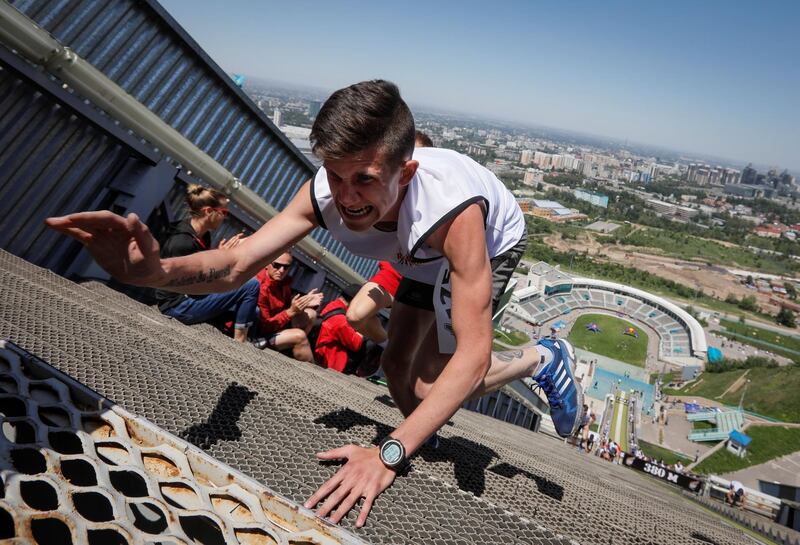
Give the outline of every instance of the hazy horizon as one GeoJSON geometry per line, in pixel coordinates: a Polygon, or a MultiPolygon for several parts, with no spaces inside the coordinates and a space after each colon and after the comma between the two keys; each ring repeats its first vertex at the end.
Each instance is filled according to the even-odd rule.
{"type": "Polygon", "coordinates": [[[629,1],[560,3],[511,1],[487,7],[474,1],[427,3],[411,2],[398,6],[354,0],[336,3],[301,1],[292,3],[234,0],[223,5],[206,1],[162,0],[163,5],[224,70],[321,89],[336,89],[363,79],[383,78],[396,82],[410,104],[516,123],[635,143],[681,154],[800,171],[800,156],[797,147],[800,118],[795,98],[800,87],[800,67],[794,35],[800,19],[800,3],[778,1],[729,3],[720,0],[697,3],[681,0],[664,5],[629,1]]]}

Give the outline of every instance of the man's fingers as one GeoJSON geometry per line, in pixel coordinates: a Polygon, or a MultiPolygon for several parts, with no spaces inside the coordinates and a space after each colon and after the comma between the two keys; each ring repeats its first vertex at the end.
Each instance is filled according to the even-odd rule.
{"type": "Polygon", "coordinates": [[[138,218],[135,214],[130,214],[128,217],[129,225],[131,225],[132,233],[143,256],[151,256],[155,254],[158,255],[160,250],[159,245],[155,238],[150,232],[148,227],[142,222],[138,218]]]}
{"type": "Polygon", "coordinates": [[[361,497],[360,487],[352,490],[347,496],[339,505],[339,506],[330,517],[330,521],[337,525],[343,517],[353,508],[361,497]]]}
{"type": "Polygon", "coordinates": [[[93,235],[81,229],[73,227],[52,227],[63,234],[73,237],[83,244],[87,244],[92,241],[93,235]]]}
{"type": "Polygon", "coordinates": [[[334,476],[327,481],[304,503],[304,507],[310,509],[317,505],[322,499],[328,496],[341,482],[342,478],[338,472],[334,476]]]}
{"type": "Polygon", "coordinates": [[[329,495],[321,507],[317,510],[317,514],[321,517],[327,517],[329,513],[331,513],[336,506],[340,505],[351,492],[350,488],[347,486],[343,486],[340,484],[338,488],[329,495]]]}
{"type": "Polygon", "coordinates": [[[365,498],[363,503],[358,517],[356,523],[357,528],[363,527],[374,502],[375,496],[369,493],[365,498]]]}
{"type": "Polygon", "coordinates": [[[63,227],[79,227],[85,229],[116,229],[127,230],[128,226],[125,218],[106,210],[100,211],[75,213],[66,216],[47,218],[45,221],[47,225],[54,228],[63,227]]]}
{"type": "Polygon", "coordinates": [[[338,448],[316,453],[317,458],[321,460],[331,460],[346,459],[349,457],[349,453],[351,445],[346,445],[338,448]]]}

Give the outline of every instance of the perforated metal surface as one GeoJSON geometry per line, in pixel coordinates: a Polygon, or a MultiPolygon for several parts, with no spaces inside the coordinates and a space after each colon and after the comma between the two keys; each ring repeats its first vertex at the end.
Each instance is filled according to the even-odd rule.
{"type": "MultiPolygon", "coordinates": [[[[131,411],[206,450],[211,455],[295,501],[303,501],[336,470],[315,461],[313,453],[348,443],[372,443],[399,424],[401,417],[381,387],[235,343],[208,327],[186,327],[97,284],[77,285],[0,252],[0,333],[131,411]]],[[[434,451],[425,448],[413,461],[413,469],[379,497],[365,529],[355,530],[353,513],[342,524],[365,541],[380,543],[588,543],[741,544],[752,542],[739,530],[694,506],[671,489],[622,467],[582,455],[553,439],[462,409],[441,432],[441,447],[434,451]]]]}
{"type": "Polygon", "coordinates": [[[316,543],[321,545],[362,542],[342,529],[327,525],[303,509],[217,461],[196,448],[110,403],[9,343],[0,340],[0,412],[2,419],[0,442],[0,475],[4,491],[0,507],[0,518],[6,522],[0,530],[0,539],[28,540],[43,545],[54,543],[86,543],[91,545],[156,543],[185,544],[196,542],[251,545],[316,543]]]}

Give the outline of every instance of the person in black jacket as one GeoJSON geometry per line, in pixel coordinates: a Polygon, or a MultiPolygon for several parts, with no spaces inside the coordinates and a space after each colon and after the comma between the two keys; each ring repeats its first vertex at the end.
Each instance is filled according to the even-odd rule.
{"type": "MultiPolygon", "coordinates": [[[[222,293],[203,295],[187,295],[161,290],[155,290],[159,309],[163,314],[173,317],[186,324],[194,324],[209,321],[228,311],[235,312],[234,339],[240,342],[247,342],[248,331],[255,320],[259,290],[259,282],[255,279],[251,279],[237,289],[222,293]]],[[[187,196],[189,216],[170,226],[170,234],[161,247],[161,258],[184,256],[207,250],[211,247],[211,232],[220,226],[229,212],[228,205],[229,201],[224,194],[216,190],[193,184],[188,187],[187,196]]],[[[218,247],[223,249],[232,248],[242,241],[241,235],[237,235],[228,240],[222,240],[218,247]]]]}

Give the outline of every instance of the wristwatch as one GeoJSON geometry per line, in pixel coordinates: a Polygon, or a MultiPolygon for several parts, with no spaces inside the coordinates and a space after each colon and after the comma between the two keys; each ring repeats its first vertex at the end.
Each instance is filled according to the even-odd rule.
{"type": "Polygon", "coordinates": [[[386,436],[379,444],[380,459],[389,469],[399,469],[406,461],[406,451],[404,445],[398,440],[390,436],[386,436]]]}

